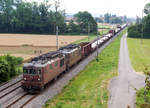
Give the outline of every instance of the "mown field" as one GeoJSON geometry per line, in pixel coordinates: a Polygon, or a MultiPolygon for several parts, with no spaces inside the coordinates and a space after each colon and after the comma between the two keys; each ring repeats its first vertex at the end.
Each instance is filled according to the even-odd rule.
{"type": "Polygon", "coordinates": [[[129,38],[127,39],[128,45],[129,53],[132,64],[134,68],[137,72],[143,72],[146,66],[147,67],[149,68],[150,66],[150,39],[143,39],[143,44],[141,43],[141,39],[139,38],[129,38]]]}
{"type": "Polygon", "coordinates": [[[112,25],[105,23],[98,23],[98,27],[99,29],[103,28],[104,29],[108,29],[113,28],[113,25],[112,25]]]}
{"type": "MultiPolygon", "coordinates": [[[[23,57],[25,59],[29,59],[29,58],[37,56],[41,54],[41,53],[45,53],[51,51],[55,51],[56,49],[56,36],[54,35],[39,35],[21,34],[0,34],[0,55],[9,54],[14,55],[12,56],[23,57]]],[[[59,47],[64,46],[66,45],[74,42],[80,40],[87,38],[87,36],[76,36],[69,35],[65,36],[59,36],[59,47]]]]}
{"type": "MultiPolygon", "coordinates": [[[[80,40],[75,41],[74,43],[77,44],[83,42],[88,42],[88,37],[85,38],[80,40]]],[[[96,35],[90,35],[89,37],[89,41],[95,40],[97,37],[96,35]]]]}
{"type": "Polygon", "coordinates": [[[0,55],[4,55],[9,54],[13,56],[20,57],[24,58],[24,60],[30,59],[32,57],[38,56],[39,55],[42,53],[46,53],[47,52],[56,50],[56,47],[37,47],[27,46],[21,47],[23,46],[13,47],[1,47],[0,45],[0,55]],[[40,54],[40,50],[41,52],[40,54]]]}
{"type": "Polygon", "coordinates": [[[99,27],[98,32],[99,30],[100,34],[107,34],[108,33],[110,29],[116,28],[116,27],[115,23],[114,25],[105,23],[101,24],[103,23],[98,23],[98,29],[99,27]]]}
{"type": "MultiPolygon", "coordinates": [[[[88,37],[85,38],[80,40],[78,40],[72,43],[76,43],[77,44],[81,42],[88,42],[88,37]]],[[[102,34],[104,34],[104,35],[108,33],[109,31],[109,29],[106,29],[102,31],[98,31],[100,32],[100,36],[102,36],[102,34]],[[104,33],[102,33],[102,32],[103,32],[104,33]]],[[[90,35],[89,37],[89,41],[95,40],[97,37],[97,35],[90,35]]]]}
{"type": "Polygon", "coordinates": [[[64,89],[61,93],[56,96],[51,100],[47,101],[47,102],[44,107],[47,108],[107,108],[108,96],[109,94],[107,88],[109,81],[112,77],[116,76],[118,72],[117,73],[119,55],[120,43],[120,39],[123,33],[119,36],[119,37],[115,39],[115,41],[111,43],[108,47],[103,50],[103,51],[99,56],[99,61],[93,60],[89,65],[85,67],[86,68],[77,75],[64,89]]]}
{"type": "MultiPolygon", "coordinates": [[[[34,35],[18,34],[0,34],[0,46],[56,46],[56,36],[54,35],[34,35]]],[[[59,45],[61,46],[71,43],[75,41],[80,40],[87,37],[88,36],[72,36],[66,35],[68,36],[59,36],[59,45]]]]}
{"type": "MultiPolygon", "coordinates": [[[[133,66],[136,71],[144,74],[145,68],[148,68],[149,72],[150,70],[150,39],[142,39],[142,40],[139,38],[129,38],[127,39],[128,43],[128,47],[131,61],[133,66]]],[[[141,89],[138,91],[137,90],[136,104],[136,108],[150,108],[150,89],[145,95],[145,89],[143,88],[141,89]],[[146,99],[147,101],[146,103],[145,98],[148,98],[146,99]]]]}

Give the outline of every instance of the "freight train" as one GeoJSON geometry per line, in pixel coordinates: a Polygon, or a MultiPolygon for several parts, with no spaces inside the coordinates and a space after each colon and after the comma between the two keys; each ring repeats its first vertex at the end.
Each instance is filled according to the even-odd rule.
{"type": "Polygon", "coordinates": [[[125,24],[121,26],[116,26],[118,27],[114,30],[110,30],[109,33],[97,39],[90,42],[83,42],[79,44],[71,44],[61,48],[57,51],[47,53],[34,58],[29,62],[23,65],[23,76],[22,87],[24,91],[31,93],[33,93],[37,91],[41,91],[53,80],[57,79],[58,76],[63,73],[70,70],[72,67],[93,52],[102,45],[118,33],[128,25],[126,24],[125,24]]]}

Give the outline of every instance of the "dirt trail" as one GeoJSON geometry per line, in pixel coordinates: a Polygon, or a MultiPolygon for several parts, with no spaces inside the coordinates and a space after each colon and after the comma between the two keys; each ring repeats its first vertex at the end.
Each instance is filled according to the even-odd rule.
{"type": "Polygon", "coordinates": [[[111,80],[109,87],[110,96],[108,106],[108,108],[127,108],[128,104],[130,107],[131,108],[135,108],[135,104],[136,92],[135,88],[138,89],[144,87],[145,83],[144,82],[145,78],[144,75],[137,74],[132,67],[129,57],[127,44],[126,40],[127,34],[126,34],[122,37],[121,42],[120,51],[119,68],[119,76],[111,80]]]}

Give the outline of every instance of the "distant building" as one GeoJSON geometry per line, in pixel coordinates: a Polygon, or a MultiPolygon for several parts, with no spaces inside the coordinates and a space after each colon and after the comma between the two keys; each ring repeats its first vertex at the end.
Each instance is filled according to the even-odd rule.
{"type": "Polygon", "coordinates": [[[65,18],[65,22],[70,22],[71,20],[76,21],[76,19],[73,14],[67,14],[65,18]]]}

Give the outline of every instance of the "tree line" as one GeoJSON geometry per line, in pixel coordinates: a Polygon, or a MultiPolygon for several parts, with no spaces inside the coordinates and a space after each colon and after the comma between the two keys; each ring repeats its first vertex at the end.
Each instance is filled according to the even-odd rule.
{"type": "Polygon", "coordinates": [[[0,83],[6,81],[15,76],[20,74],[22,71],[22,69],[20,65],[22,64],[23,60],[21,57],[15,57],[8,55],[4,55],[6,56],[0,56],[0,83]]]}
{"type": "Polygon", "coordinates": [[[127,21],[127,17],[125,16],[121,17],[123,16],[111,15],[110,13],[106,13],[104,16],[104,21],[105,23],[118,24],[126,23],[127,21]]]}
{"type": "Polygon", "coordinates": [[[131,25],[128,29],[128,36],[131,37],[137,37],[150,38],[150,3],[146,4],[144,8],[144,13],[147,15],[143,17],[145,18],[142,19],[138,17],[137,16],[136,23],[131,25]]]}
{"type": "Polygon", "coordinates": [[[98,22],[102,23],[102,22],[114,24],[119,24],[126,23],[128,19],[127,18],[126,16],[120,16],[109,14],[111,13],[107,13],[105,14],[103,15],[105,16],[100,16],[100,18],[98,18],[94,19],[98,22]]]}
{"type": "Polygon", "coordinates": [[[86,12],[80,12],[75,15],[76,19],[77,19],[76,24],[73,20],[68,24],[65,23],[65,10],[61,10],[60,7],[60,2],[56,0],[55,0],[53,4],[51,4],[47,1],[49,0],[44,0],[40,3],[39,4],[36,2],[26,2],[22,0],[0,0],[0,32],[3,33],[29,33],[54,34],[56,31],[56,26],[60,27],[59,28],[59,33],[75,33],[79,34],[82,33],[87,33],[88,21],[90,24],[91,28],[91,32],[96,32],[97,25],[96,22],[90,13],[85,11],[86,12]]]}

